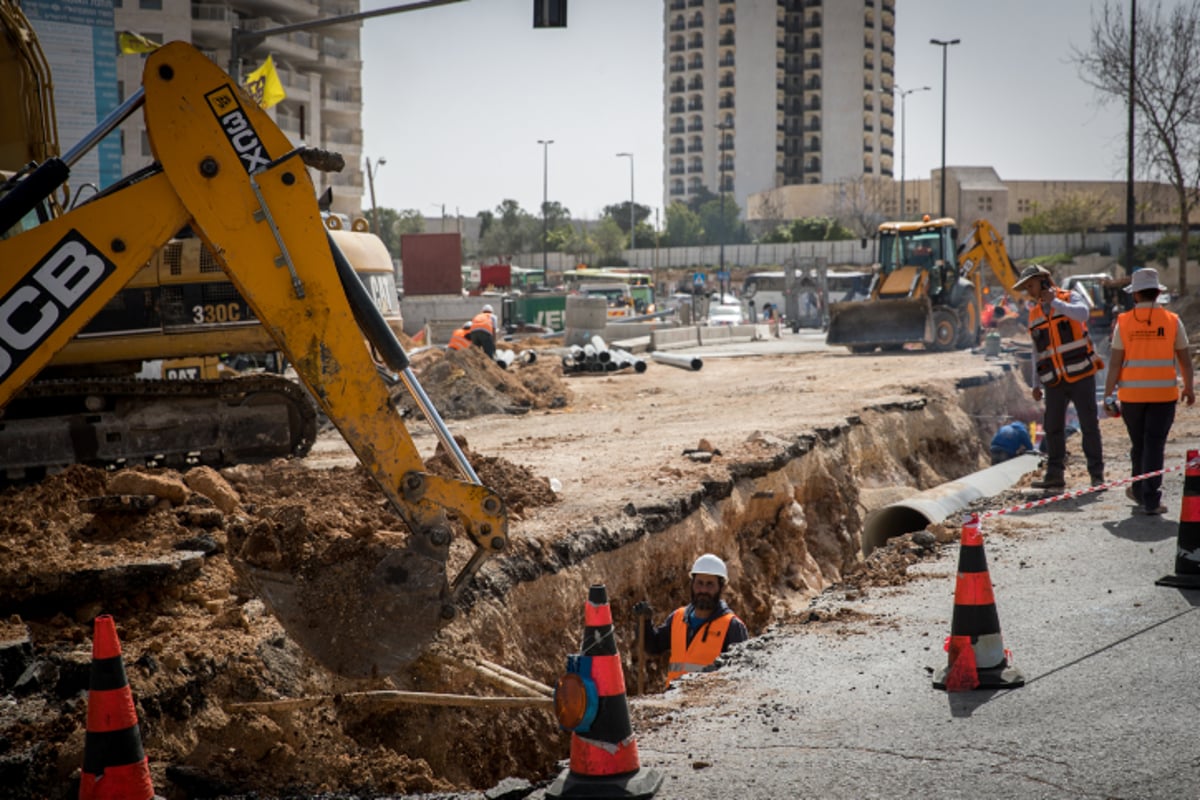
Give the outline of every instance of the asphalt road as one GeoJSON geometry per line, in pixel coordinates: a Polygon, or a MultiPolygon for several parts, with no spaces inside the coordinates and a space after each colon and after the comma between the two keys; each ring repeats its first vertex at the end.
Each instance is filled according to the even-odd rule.
{"type": "MultiPolygon", "coordinates": [[[[832,591],[816,601],[824,608],[844,607],[869,616],[852,621],[780,628],[751,643],[742,658],[715,673],[690,679],[710,684],[680,689],[690,697],[666,722],[652,721],[638,737],[642,765],[665,774],[658,798],[723,800],[737,798],[1192,798],[1200,796],[1200,748],[1194,735],[1200,718],[1200,593],[1154,586],[1156,579],[1173,572],[1183,477],[1177,471],[1166,478],[1167,518],[1134,516],[1121,488],[1005,516],[1005,533],[988,537],[988,519],[983,525],[986,552],[1005,644],[1028,682],[1019,689],[948,694],[932,688],[931,674],[947,664],[942,645],[951,628],[958,547],[945,547],[937,560],[919,565],[926,577],[899,589],[871,590],[865,598],[850,601],[832,591]]],[[[1187,441],[1177,441],[1168,448],[1168,466],[1183,463],[1187,441]]]]}

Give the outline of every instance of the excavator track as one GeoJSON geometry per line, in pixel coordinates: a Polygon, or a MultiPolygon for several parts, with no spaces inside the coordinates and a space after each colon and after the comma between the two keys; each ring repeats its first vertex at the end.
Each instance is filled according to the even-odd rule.
{"type": "Polygon", "coordinates": [[[30,384],[0,412],[0,479],[7,483],[35,480],[75,463],[107,468],[147,465],[181,468],[201,464],[217,467],[307,454],[316,437],[318,415],[316,405],[300,384],[278,375],[253,375],[207,381],[184,381],[93,378],[41,381],[30,384]]]}

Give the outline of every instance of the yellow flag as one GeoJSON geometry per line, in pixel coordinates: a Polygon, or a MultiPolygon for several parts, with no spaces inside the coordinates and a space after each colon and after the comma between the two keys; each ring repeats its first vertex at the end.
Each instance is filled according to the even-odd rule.
{"type": "Polygon", "coordinates": [[[271,107],[284,99],[286,95],[273,63],[273,58],[269,54],[263,64],[256,70],[248,75],[244,85],[249,94],[265,109],[271,107]]]}
{"type": "Polygon", "coordinates": [[[143,54],[152,52],[162,45],[149,39],[140,34],[129,31],[121,31],[118,36],[118,43],[119,49],[122,54],[143,54]]]}

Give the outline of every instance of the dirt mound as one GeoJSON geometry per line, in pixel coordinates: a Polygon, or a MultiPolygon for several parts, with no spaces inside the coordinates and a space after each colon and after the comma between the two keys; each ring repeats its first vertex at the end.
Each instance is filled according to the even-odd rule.
{"type": "MultiPolygon", "coordinates": [[[[0,694],[12,701],[0,704],[0,779],[8,798],[67,797],[77,794],[74,781],[82,762],[93,617],[104,612],[115,616],[156,787],[169,787],[175,797],[241,792],[426,792],[452,789],[452,780],[487,780],[483,775],[457,773],[443,762],[452,746],[428,731],[460,728],[458,710],[386,711],[349,704],[275,715],[229,713],[227,704],[395,685],[390,681],[346,682],[315,666],[282,630],[232,564],[228,554],[238,552],[260,567],[326,577],[308,612],[336,616],[339,597],[357,595],[363,568],[379,558],[404,526],[364,468],[312,470],[294,461],[223,470],[107,472],[77,465],[36,485],[5,490],[0,496],[0,612],[8,616],[0,628],[0,694]],[[135,491],[105,504],[114,487],[135,491]]],[[[555,500],[546,481],[509,461],[467,455],[511,508],[527,509],[555,500]]],[[[476,741],[468,764],[511,763],[513,759],[476,741]]],[[[387,619],[392,627],[406,625],[403,614],[387,619]]]]}
{"type": "MultiPolygon", "coordinates": [[[[463,419],[486,414],[522,414],[534,410],[566,408],[573,396],[561,377],[561,366],[557,359],[540,350],[527,347],[521,348],[541,355],[532,365],[519,358],[506,370],[476,347],[462,350],[428,350],[414,358],[412,368],[421,385],[443,417],[447,419],[463,419]]],[[[395,395],[400,398],[399,405],[410,412],[419,413],[409,394],[401,388],[395,395]]]]}

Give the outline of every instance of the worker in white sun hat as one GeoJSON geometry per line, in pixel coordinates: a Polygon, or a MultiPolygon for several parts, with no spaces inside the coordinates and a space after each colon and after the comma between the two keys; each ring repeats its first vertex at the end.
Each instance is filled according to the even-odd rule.
{"type": "Polygon", "coordinates": [[[654,611],[646,601],[638,602],[633,610],[642,620],[646,653],[654,654],[670,651],[667,685],[686,672],[711,671],[718,656],[733,645],[747,640],[749,636],[746,626],[720,597],[728,579],[728,570],[724,560],[707,552],[696,559],[690,572],[690,586],[691,602],[672,613],[662,625],[654,627],[651,620],[654,611]]]}

